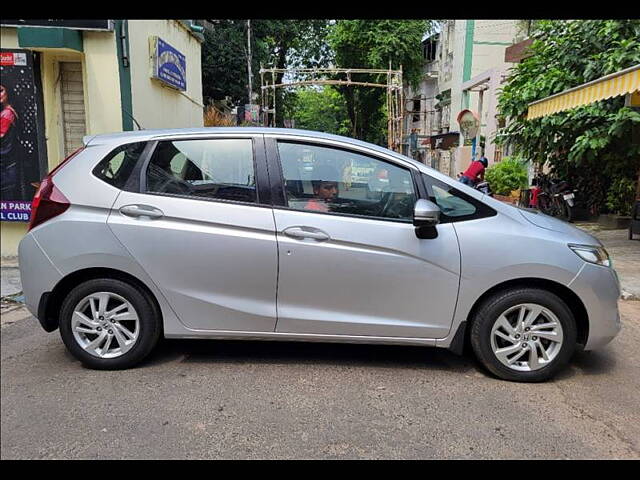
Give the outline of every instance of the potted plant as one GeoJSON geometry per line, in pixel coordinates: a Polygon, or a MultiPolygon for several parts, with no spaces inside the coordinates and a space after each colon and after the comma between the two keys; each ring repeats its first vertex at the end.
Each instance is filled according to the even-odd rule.
{"type": "Polygon", "coordinates": [[[517,203],[520,194],[520,190],[526,188],[528,180],[527,170],[523,162],[515,158],[506,157],[500,162],[494,164],[485,171],[485,178],[489,184],[491,189],[494,193],[494,198],[510,203],[517,203]]]}

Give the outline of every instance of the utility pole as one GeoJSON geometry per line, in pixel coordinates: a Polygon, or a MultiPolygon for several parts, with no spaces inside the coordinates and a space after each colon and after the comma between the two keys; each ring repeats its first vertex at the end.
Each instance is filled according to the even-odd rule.
{"type": "Polygon", "coordinates": [[[250,20],[247,20],[247,36],[248,54],[247,58],[248,68],[248,87],[249,99],[248,101],[250,116],[252,111],[252,72],[251,65],[252,61],[251,44],[251,25],[250,20]]]}

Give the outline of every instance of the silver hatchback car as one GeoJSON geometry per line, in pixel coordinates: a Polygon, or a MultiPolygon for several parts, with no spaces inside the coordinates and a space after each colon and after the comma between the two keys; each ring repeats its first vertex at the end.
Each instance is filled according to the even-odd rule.
{"type": "Polygon", "coordinates": [[[342,137],[291,129],[241,128],[193,129],[131,132],[85,138],[84,146],[43,179],[34,200],[30,230],[19,246],[21,276],[27,305],[48,333],[58,328],[66,346],[84,365],[101,370],[131,367],[147,356],[161,337],[340,342],[419,345],[448,348],[459,354],[469,344],[484,367],[500,378],[518,381],[540,381],[549,378],[568,362],[577,344],[588,350],[606,345],[621,330],[618,311],[619,283],[607,253],[597,239],[568,224],[542,214],[508,206],[419,163],[384,148],[342,137]]]}

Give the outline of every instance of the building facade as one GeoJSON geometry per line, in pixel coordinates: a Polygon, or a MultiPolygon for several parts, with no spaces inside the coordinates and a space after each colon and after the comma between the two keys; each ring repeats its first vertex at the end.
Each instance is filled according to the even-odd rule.
{"type": "Polygon", "coordinates": [[[490,163],[501,160],[501,151],[495,144],[496,133],[500,127],[497,109],[499,91],[511,65],[505,61],[505,50],[519,40],[522,22],[518,20],[448,20],[439,22],[437,28],[423,39],[424,67],[423,80],[418,91],[407,89],[405,93],[407,113],[405,120],[405,132],[417,134],[416,149],[411,149],[411,141],[407,141],[407,152],[415,158],[453,177],[468,165],[472,156],[472,141],[461,136],[457,119],[461,111],[468,109],[478,114],[482,94],[482,111],[480,115],[480,131],[484,141],[484,153],[490,163]],[[421,112],[415,113],[419,105],[421,112]]]}
{"type": "Polygon", "coordinates": [[[187,20],[47,20],[31,21],[2,19],[0,27],[2,54],[2,82],[12,109],[11,118],[19,129],[12,155],[3,155],[3,173],[7,164],[11,163],[11,178],[18,188],[3,185],[1,226],[2,256],[16,255],[18,242],[26,232],[31,202],[38,181],[66,157],[82,145],[82,137],[89,135],[139,129],[191,127],[203,126],[201,58],[202,28],[187,20]]]}

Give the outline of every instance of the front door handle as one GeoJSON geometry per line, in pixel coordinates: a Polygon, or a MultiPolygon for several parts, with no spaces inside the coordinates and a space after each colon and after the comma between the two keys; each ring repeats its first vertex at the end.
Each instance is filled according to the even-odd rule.
{"type": "Polygon", "coordinates": [[[326,241],[330,239],[330,236],[324,232],[318,229],[311,227],[290,227],[283,230],[283,233],[289,237],[303,239],[308,238],[313,239],[317,241],[326,241]]]}
{"type": "Polygon", "coordinates": [[[135,205],[125,205],[118,210],[124,215],[131,217],[147,217],[151,219],[157,219],[163,217],[164,213],[160,210],[154,207],[147,205],[133,204],[135,205]]]}

